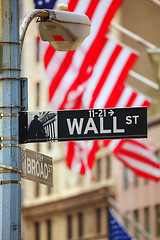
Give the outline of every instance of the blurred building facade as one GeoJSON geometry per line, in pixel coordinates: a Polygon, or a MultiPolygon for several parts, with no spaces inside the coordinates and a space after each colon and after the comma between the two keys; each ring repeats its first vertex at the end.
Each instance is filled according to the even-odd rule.
{"type": "MultiPolygon", "coordinates": [[[[155,239],[160,240],[160,194],[159,190],[160,186],[160,182],[156,182],[142,178],[137,177],[132,171],[127,168],[117,161],[117,168],[119,169],[119,173],[120,177],[117,176],[118,180],[116,183],[116,200],[120,208],[122,209],[132,217],[138,221],[155,239]]],[[[159,139],[160,133],[160,115],[151,118],[148,122],[149,136],[153,140],[152,145],[154,141],[154,151],[160,161],[160,143],[159,139]]],[[[125,221],[126,226],[131,233],[135,235],[136,239],[143,239],[137,231],[130,225],[125,221]]]]}
{"type": "MultiPolygon", "coordinates": [[[[31,143],[23,146],[26,148],[40,152],[49,156],[53,157],[53,188],[34,182],[28,180],[24,180],[22,185],[23,189],[22,194],[23,198],[22,205],[22,240],[63,240],[68,239],[77,240],[81,239],[86,240],[106,240],[108,235],[107,209],[108,205],[107,200],[108,197],[113,197],[122,209],[127,212],[132,216],[146,229],[147,229],[156,240],[160,240],[160,195],[159,191],[160,183],[156,183],[137,177],[121,163],[115,159],[108,149],[102,148],[96,155],[96,159],[93,171],[96,180],[92,181],[69,170],[66,165],[65,161],[63,145],[60,143],[31,143]]],[[[22,59],[22,76],[28,78],[29,88],[29,111],[37,111],[50,110],[48,99],[46,80],[43,64],[39,51],[39,47],[37,38],[38,34],[38,29],[34,20],[30,26],[27,32],[24,43],[22,59]]],[[[153,0],[124,0],[120,9],[117,13],[113,21],[119,24],[125,28],[137,34],[149,42],[158,47],[160,42],[160,32],[159,28],[160,22],[159,13],[160,7],[153,0]]],[[[160,110],[158,102],[160,101],[160,92],[154,89],[129,75],[127,83],[148,96],[153,99],[153,104],[148,113],[148,118],[149,136],[155,146],[154,150],[160,160],[160,110]]],[[[116,29],[112,26],[109,31],[109,35],[134,49],[139,52],[139,57],[133,69],[136,72],[158,84],[159,84],[158,76],[152,65],[147,51],[148,47],[142,44],[116,29]]],[[[34,8],[34,4],[32,0],[20,0],[21,6],[22,16],[34,8]]],[[[130,231],[134,234],[137,239],[143,239],[133,228],[125,222],[130,231]]]]}
{"type": "MultiPolygon", "coordinates": [[[[160,44],[160,33],[158,29],[160,22],[159,15],[160,5],[159,1],[134,1],[130,0],[128,1],[124,1],[121,9],[116,16],[115,22],[119,17],[121,26],[127,29],[141,37],[148,42],[154,44],[153,48],[148,47],[144,44],[139,42],[123,33],[120,34],[119,39],[123,42],[139,52],[139,57],[133,69],[136,72],[160,85],[159,72],[158,59],[157,62],[152,60],[154,55],[149,55],[148,52],[157,52],[160,44]]],[[[131,171],[126,168],[118,161],[117,162],[119,171],[118,180],[116,183],[116,200],[120,207],[135,219],[156,239],[160,239],[160,199],[159,191],[160,183],[156,183],[138,177],[131,171]]],[[[159,139],[160,133],[160,109],[159,105],[160,99],[160,92],[135,79],[130,75],[127,80],[127,83],[148,96],[152,99],[153,103],[148,111],[148,134],[150,147],[153,147],[153,150],[160,160],[160,143],[159,139]]],[[[136,238],[137,239],[143,239],[141,235],[130,225],[127,222],[126,225],[136,238]]],[[[119,32],[112,28],[111,30],[115,35],[119,32]]]]}

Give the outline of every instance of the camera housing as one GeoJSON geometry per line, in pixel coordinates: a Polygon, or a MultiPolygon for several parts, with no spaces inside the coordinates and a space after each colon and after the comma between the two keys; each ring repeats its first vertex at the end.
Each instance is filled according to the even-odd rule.
{"type": "Polygon", "coordinates": [[[44,41],[49,41],[52,46],[53,46],[55,50],[62,51],[69,51],[77,49],[88,35],[90,34],[91,23],[89,19],[86,15],[78,13],[65,11],[55,10],[50,10],[46,10],[50,16],[46,19],[38,19],[39,24],[39,28],[40,38],[44,41]]]}

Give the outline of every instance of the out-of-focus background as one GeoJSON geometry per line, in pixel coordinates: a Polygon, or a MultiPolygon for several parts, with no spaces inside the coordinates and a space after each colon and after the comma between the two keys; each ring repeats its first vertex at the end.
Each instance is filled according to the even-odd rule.
{"type": "MultiPolygon", "coordinates": [[[[104,146],[100,140],[98,144],[99,148],[96,154],[96,159],[93,165],[92,171],[94,178],[90,178],[85,174],[81,174],[73,170],[67,166],[66,156],[63,143],[55,143],[51,142],[43,143],[32,143],[23,146],[27,148],[47,155],[53,158],[53,187],[34,182],[24,179],[22,183],[22,240],[65,240],[69,239],[76,240],[82,240],[131,239],[131,238],[113,238],[110,236],[108,207],[112,207],[114,215],[123,226],[131,237],[137,239],[160,239],[160,181],[155,182],[147,176],[139,176],[130,168],[117,159],[109,147],[104,146]],[[134,225],[134,219],[139,224],[137,229],[134,225]],[[126,216],[129,216],[130,222],[126,216]],[[151,234],[147,235],[146,231],[151,234]]],[[[107,37],[117,41],[124,46],[131,48],[138,56],[137,60],[129,72],[125,80],[125,85],[130,87],[137,93],[146,95],[146,99],[150,99],[152,103],[148,109],[148,139],[141,140],[149,149],[150,147],[160,162],[160,91],[158,88],[160,84],[160,0],[123,0],[112,19],[107,32],[107,37]]],[[[28,78],[29,87],[28,91],[29,95],[29,111],[37,111],[57,110],[50,105],[49,96],[49,83],[47,79],[47,71],[56,71],[60,54],[48,69],[44,67],[43,55],[38,37],[38,27],[34,20],[28,30],[24,42],[22,58],[22,75],[28,78]]],[[[20,0],[20,15],[22,19],[25,14],[35,8],[34,0],[20,0]]],[[[140,168],[142,167],[144,172],[148,172],[154,165],[147,165],[144,159],[141,159],[140,168]]],[[[102,1],[90,0],[81,0],[85,6],[86,2],[94,5],[102,1]]],[[[70,7],[69,1],[59,1],[60,3],[67,2],[70,7]]],[[[78,4],[78,1],[74,0],[74,4],[78,4]]],[[[132,102],[136,95],[132,95],[132,102]]],[[[105,54],[102,59],[105,63],[105,54]]],[[[61,98],[61,92],[59,92],[59,98],[61,98]]],[[[52,57],[49,55],[48,60],[52,57]]],[[[156,172],[160,172],[158,168],[156,172]]]]}

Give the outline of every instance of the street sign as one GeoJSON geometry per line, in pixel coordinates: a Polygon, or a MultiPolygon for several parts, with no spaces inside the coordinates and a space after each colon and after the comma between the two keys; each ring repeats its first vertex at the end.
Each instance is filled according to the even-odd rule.
{"type": "Polygon", "coordinates": [[[132,108],[121,108],[99,109],[73,110],[40,112],[20,112],[19,123],[19,130],[20,134],[19,138],[21,143],[34,142],[57,141],[67,141],[90,140],[115,139],[140,138],[147,138],[147,107],[134,107],[132,108]]]}
{"type": "Polygon", "coordinates": [[[53,186],[53,173],[52,158],[40,153],[30,150],[22,148],[21,151],[21,159],[22,173],[22,177],[27,179],[30,180],[38,182],[46,185],[53,186]]]}

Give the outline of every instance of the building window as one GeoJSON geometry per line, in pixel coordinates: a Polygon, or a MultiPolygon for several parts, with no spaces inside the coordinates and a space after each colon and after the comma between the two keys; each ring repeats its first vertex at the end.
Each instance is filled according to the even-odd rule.
{"type": "Polygon", "coordinates": [[[36,148],[37,152],[40,152],[40,143],[36,143],[36,148]]]}
{"type": "MultiPolygon", "coordinates": [[[[155,154],[157,157],[160,164],[160,150],[159,148],[156,152],[155,150],[155,154]]],[[[160,180],[159,179],[159,181],[160,181],[160,180]]]]}
{"type": "Polygon", "coordinates": [[[38,53],[40,53],[39,49],[40,51],[39,46],[39,40],[40,42],[39,37],[37,37],[36,40],[36,62],[39,62],[40,58],[40,54],[38,53]]]}
{"type": "Polygon", "coordinates": [[[160,149],[158,149],[155,153],[155,154],[159,160],[160,163],[160,149]]]}
{"type": "MultiPolygon", "coordinates": [[[[127,218],[127,217],[125,217],[124,215],[124,224],[127,230],[128,229],[129,231],[129,222],[127,218]]],[[[129,213],[128,210],[126,213],[126,214],[128,217],[129,213]]]]}
{"type": "Polygon", "coordinates": [[[124,165],[123,170],[124,168],[124,189],[128,189],[129,185],[128,180],[128,174],[129,172],[128,167],[127,169],[124,165]]]}
{"type": "Polygon", "coordinates": [[[96,170],[97,181],[100,181],[101,175],[101,159],[97,159],[96,170]]]}
{"type": "Polygon", "coordinates": [[[100,233],[101,231],[101,209],[99,208],[97,209],[96,210],[96,221],[97,229],[97,233],[100,233]]]}
{"type": "Polygon", "coordinates": [[[35,225],[35,240],[39,240],[40,239],[40,235],[39,230],[40,227],[39,224],[40,226],[39,222],[36,222],[35,225]]]}
{"type": "Polygon", "coordinates": [[[39,197],[39,192],[40,194],[39,189],[39,185],[40,187],[39,183],[36,183],[36,197],[39,197]]]}
{"type": "Polygon", "coordinates": [[[52,148],[52,142],[48,142],[47,145],[48,143],[48,150],[51,150],[52,148]]]}
{"type": "Polygon", "coordinates": [[[145,220],[144,218],[145,222],[145,228],[147,232],[150,232],[150,219],[149,208],[145,208],[144,211],[144,216],[145,220]]]}
{"type": "Polygon", "coordinates": [[[83,215],[80,211],[80,213],[78,213],[78,227],[79,233],[79,237],[82,237],[83,235],[83,215]]]}
{"type": "Polygon", "coordinates": [[[67,232],[68,238],[68,239],[72,239],[72,217],[73,216],[69,215],[67,217],[67,226],[68,234],[67,232]]]}
{"type": "Polygon", "coordinates": [[[138,177],[135,173],[134,175],[134,185],[137,186],[138,186],[138,177]]]}
{"type": "MultiPolygon", "coordinates": [[[[134,218],[136,222],[139,222],[139,212],[140,211],[136,210],[134,212],[134,218]]],[[[139,239],[139,232],[136,228],[135,230],[135,238],[138,239],[139,239]]]]}
{"type": "Polygon", "coordinates": [[[47,189],[47,193],[48,195],[51,194],[51,186],[48,186],[47,189]]]}
{"type": "Polygon", "coordinates": [[[157,236],[160,236],[160,205],[156,205],[155,209],[156,211],[156,232],[157,236]]]}
{"type": "Polygon", "coordinates": [[[149,183],[149,180],[148,179],[144,179],[144,183],[147,184],[149,183]]]}
{"type": "Polygon", "coordinates": [[[51,220],[47,220],[47,226],[48,234],[48,238],[46,239],[51,240],[51,220]]]}
{"type": "Polygon", "coordinates": [[[40,105],[40,84],[38,81],[36,84],[36,107],[39,107],[40,105]]]}
{"type": "Polygon", "coordinates": [[[107,179],[111,177],[111,157],[112,156],[108,155],[106,157],[106,177],[107,179]]]}

